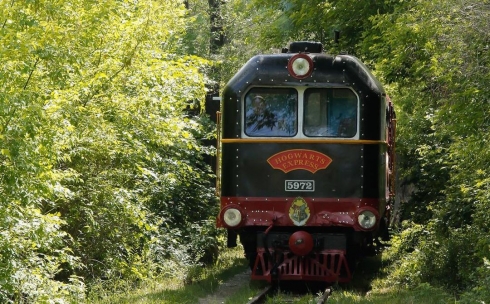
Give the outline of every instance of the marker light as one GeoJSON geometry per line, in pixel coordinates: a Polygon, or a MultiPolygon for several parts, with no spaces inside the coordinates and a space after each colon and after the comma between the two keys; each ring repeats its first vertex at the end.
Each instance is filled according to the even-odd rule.
{"type": "Polygon", "coordinates": [[[238,209],[230,208],[225,211],[223,215],[223,219],[227,226],[228,225],[230,227],[234,227],[238,225],[242,220],[242,216],[239,210],[238,209]]]}
{"type": "Polygon", "coordinates": [[[375,226],[376,222],[376,215],[372,212],[368,210],[364,210],[358,214],[358,224],[364,229],[369,229],[375,226]]]}
{"type": "Polygon", "coordinates": [[[308,55],[300,53],[293,56],[289,61],[288,66],[288,70],[290,74],[294,77],[298,79],[302,79],[306,78],[312,74],[313,70],[313,61],[308,55]]]}

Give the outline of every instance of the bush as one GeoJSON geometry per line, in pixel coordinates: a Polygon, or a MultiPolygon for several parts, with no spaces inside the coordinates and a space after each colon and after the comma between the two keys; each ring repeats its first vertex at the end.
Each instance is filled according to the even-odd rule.
{"type": "Polygon", "coordinates": [[[72,275],[64,282],[56,279],[56,275],[62,270],[62,266],[75,268],[80,266],[79,261],[67,246],[67,235],[59,229],[65,223],[56,215],[42,215],[40,210],[32,207],[23,207],[16,204],[7,204],[0,202],[0,221],[2,228],[0,235],[0,303],[65,303],[71,299],[84,300],[84,286],[83,279],[72,275]]]}
{"type": "Polygon", "coordinates": [[[483,261],[483,266],[479,267],[475,275],[476,279],[476,283],[474,287],[470,290],[464,293],[461,298],[460,302],[465,304],[468,303],[490,303],[490,261],[486,257],[483,261]]]}
{"type": "Polygon", "coordinates": [[[0,181],[0,301],[29,302],[62,302],[70,293],[79,298],[83,296],[84,284],[121,279],[135,281],[157,274],[161,269],[157,263],[170,247],[165,246],[167,241],[177,235],[174,248],[185,248],[186,262],[198,263],[203,247],[211,242],[203,242],[200,233],[208,227],[207,219],[215,212],[210,168],[202,159],[214,150],[201,144],[209,136],[211,125],[199,117],[190,117],[187,110],[191,101],[204,100],[208,61],[198,57],[183,54],[182,39],[186,28],[185,7],[178,1],[106,1],[93,6],[93,1],[58,1],[55,6],[51,1],[41,1],[13,2],[0,6],[1,15],[6,17],[0,30],[1,83],[0,94],[0,181]],[[178,231],[174,236],[165,233],[178,231]]]}

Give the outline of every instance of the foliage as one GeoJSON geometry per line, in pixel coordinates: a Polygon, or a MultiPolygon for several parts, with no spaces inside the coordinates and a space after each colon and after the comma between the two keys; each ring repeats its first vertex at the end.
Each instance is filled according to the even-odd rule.
{"type": "Polygon", "coordinates": [[[358,56],[372,67],[394,101],[398,117],[398,166],[402,183],[415,189],[409,201],[402,202],[402,218],[410,221],[397,239],[390,253],[396,266],[390,276],[391,284],[412,286],[425,282],[465,291],[462,298],[465,302],[488,301],[488,261],[490,257],[490,183],[488,166],[490,160],[489,23],[489,1],[462,0],[372,1],[300,1],[238,0],[221,2],[223,27],[227,43],[218,54],[213,54],[214,65],[197,56],[210,53],[209,15],[206,2],[200,0],[186,1],[189,11],[178,1],[63,0],[54,2],[40,0],[27,2],[5,1],[0,4],[0,87],[0,302],[64,302],[68,297],[83,299],[85,285],[94,281],[124,278],[133,281],[159,274],[174,274],[178,268],[189,269],[219,245],[212,218],[216,208],[211,187],[212,176],[205,159],[213,150],[202,145],[213,126],[206,118],[190,115],[203,108],[202,99],[209,81],[205,75],[216,72],[215,81],[228,80],[246,60],[256,53],[276,51],[292,40],[318,40],[331,52],[347,51],[358,56]],[[332,30],[341,30],[340,45],[333,44],[332,30]]]}
{"type": "Polygon", "coordinates": [[[1,270],[0,301],[7,302],[13,298],[20,302],[62,302],[67,298],[82,300],[84,287],[83,281],[79,277],[71,276],[69,282],[61,282],[53,279],[59,270],[61,264],[65,263],[74,266],[79,265],[79,261],[65,244],[66,233],[60,231],[60,227],[63,223],[57,214],[42,215],[39,209],[20,206],[19,202],[11,202],[7,203],[3,201],[0,208],[0,219],[2,226],[0,241],[0,264],[1,270]]]}
{"type": "Polygon", "coordinates": [[[243,65],[247,61],[252,57],[259,53],[270,52],[273,47],[277,49],[278,45],[261,39],[261,34],[265,28],[269,28],[271,23],[277,16],[276,12],[272,11],[267,8],[246,0],[237,0],[235,1],[226,1],[222,6],[223,31],[225,36],[226,42],[223,46],[218,54],[214,56],[215,62],[217,66],[217,77],[221,82],[220,84],[222,88],[243,65]]]}
{"type": "Polygon", "coordinates": [[[482,266],[477,269],[476,276],[478,280],[478,284],[470,290],[462,295],[460,303],[474,303],[478,302],[482,303],[486,303],[490,301],[490,289],[487,287],[490,286],[490,261],[484,257],[484,262],[482,266]]]}
{"type": "Polygon", "coordinates": [[[210,52],[210,47],[209,42],[211,37],[210,30],[209,1],[197,0],[187,0],[187,18],[186,17],[187,22],[185,35],[182,38],[182,46],[187,54],[189,54],[206,57],[210,52]]]}
{"type": "MultiPolygon", "coordinates": [[[[369,17],[390,12],[400,1],[347,1],[335,0],[325,1],[321,0],[307,1],[295,0],[281,1],[259,0],[245,1],[237,1],[247,7],[255,22],[260,22],[260,30],[252,34],[256,40],[253,42],[256,49],[262,50],[266,47],[275,46],[275,48],[284,46],[291,41],[298,41],[309,40],[321,42],[327,50],[346,51],[352,54],[360,55],[357,45],[361,39],[363,33],[371,28],[369,17]],[[340,31],[339,45],[334,44],[334,31],[340,31]]],[[[250,38],[248,34],[245,39],[250,38]]]]}
{"type": "Polygon", "coordinates": [[[458,229],[451,232],[449,238],[440,235],[435,232],[434,223],[432,222],[427,225],[414,224],[410,222],[405,221],[403,231],[398,235],[393,238],[391,247],[384,253],[390,262],[390,270],[384,284],[388,286],[398,286],[401,288],[411,288],[424,283],[431,283],[432,286],[440,286],[444,287],[449,286],[463,290],[468,287],[466,284],[474,284],[473,266],[478,262],[474,256],[474,248],[467,246],[466,242],[470,231],[465,229],[458,229]]]}
{"type": "Polygon", "coordinates": [[[404,206],[404,217],[417,223],[403,233],[419,231],[416,243],[402,233],[400,243],[411,250],[403,250],[403,246],[394,247],[399,251],[391,279],[395,282],[412,285],[423,282],[464,290],[474,290],[483,297],[488,287],[482,284],[482,275],[485,271],[484,260],[489,258],[488,235],[488,211],[489,206],[488,167],[489,92],[487,87],[489,63],[488,40],[488,20],[490,9],[487,2],[467,1],[416,1],[400,6],[390,14],[380,14],[371,18],[375,31],[364,33],[363,51],[372,54],[374,65],[384,81],[390,83],[391,95],[396,102],[400,127],[397,151],[400,155],[400,165],[405,183],[415,185],[416,189],[411,198],[404,206]]]}
{"type": "Polygon", "coordinates": [[[180,52],[186,28],[185,9],[181,3],[173,1],[78,1],[29,1],[25,3],[10,1],[1,4],[0,80],[0,167],[0,188],[2,192],[0,208],[0,302],[62,302],[69,298],[84,297],[84,282],[89,283],[93,280],[119,278],[134,280],[157,274],[163,269],[159,263],[162,258],[179,254],[169,249],[194,244],[182,253],[191,263],[196,263],[210,242],[204,243],[197,232],[208,231],[215,204],[210,183],[213,174],[204,160],[204,155],[213,154],[212,149],[203,146],[201,141],[210,137],[211,124],[203,118],[189,115],[188,109],[203,108],[201,102],[205,92],[207,60],[180,52]]]}
{"type": "Polygon", "coordinates": [[[384,84],[396,107],[398,122],[397,154],[398,170],[402,187],[413,189],[409,200],[402,202],[402,219],[411,221],[397,240],[392,253],[395,264],[390,279],[392,284],[415,286],[425,282],[466,292],[466,299],[482,301],[488,293],[485,276],[490,256],[489,226],[490,192],[488,175],[490,131],[489,74],[490,6],[488,1],[463,0],[369,1],[284,1],[253,0],[249,1],[231,1],[228,5],[231,24],[226,27],[231,39],[228,53],[233,55],[226,64],[244,63],[243,56],[284,46],[291,40],[320,40],[333,54],[343,51],[356,55],[369,65],[384,84]],[[340,45],[333,45],[332,30],[341,30],[340,45]]]}

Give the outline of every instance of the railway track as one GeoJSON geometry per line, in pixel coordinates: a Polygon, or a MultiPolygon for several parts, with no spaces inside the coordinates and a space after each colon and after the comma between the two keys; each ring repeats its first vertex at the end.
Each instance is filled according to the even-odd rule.
{"type": "MultiPolygon", "coordinates": [[[[274,297],[277,293],[277,289],[271,285],[261,290],[261,291],[254,297],[246,304],[262,304],[266,302],[267,297],[274,297]]],[[[327,288],[322,294],[317,297],[315,304],[322,304],[326,303],[329,297],[332,293],[332,288],[327,288]]],[[[285,294],[281,294],[281,301],[285,303],[293,303],[294,299],[298,298],[298,295],[285,294]]]]}

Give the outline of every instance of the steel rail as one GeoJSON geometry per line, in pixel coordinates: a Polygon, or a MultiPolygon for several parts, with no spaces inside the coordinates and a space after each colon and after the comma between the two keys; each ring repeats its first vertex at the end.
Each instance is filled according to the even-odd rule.
{"type": "Polygon", "coordinates": [[[267,295],[270,294],[273,289],[273,286],[271,285],[267,286],[267,287],[260,291],[260,293],[250,300],[247,304],[255,304],[259,303],[263,300],[264,300],[267,295]]]}
{"type": "Polygon", "coordinates": [[[326,302],[331,294],[332,294],[332,290],[331,288],[327,288],[321,297],[317,300],[316,304],[322,304],[326,303],[326,302]]]}

